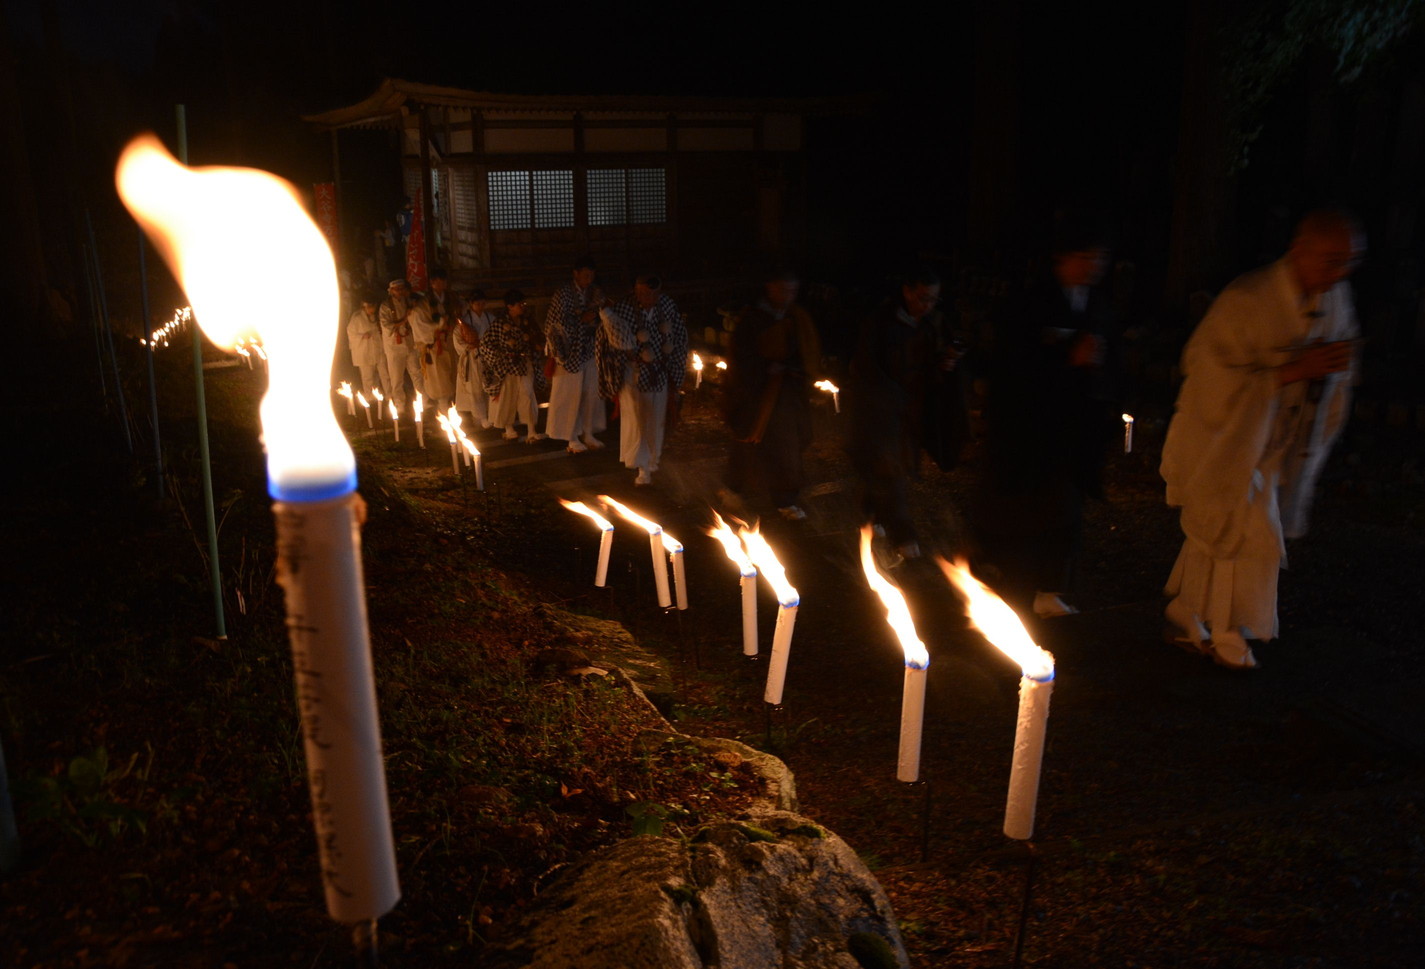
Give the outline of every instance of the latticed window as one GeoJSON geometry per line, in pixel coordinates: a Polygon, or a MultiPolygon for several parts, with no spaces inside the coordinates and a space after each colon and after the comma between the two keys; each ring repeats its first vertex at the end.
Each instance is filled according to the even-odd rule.
{"type": "Polygon", "coordinates": [[[654,224],[667,222],[666,170],[662,168],[640,168],[636,169],[592,169],[587,172],[587,204],[589,225],[654,224]]]}
{"type": "Polygon", "coordinates": [[[628,169],[628,188],[630,220],[634,224],[652,224],[667,222],[666,187],[666,169],[658,168],[628,169]]]}
{"type": "Polygon", "coordinates": [[[573,171],[534,171],[532,181],[533,224],[535,228],[569,228],[574,226],[573,171]]]}
{"type": "Polygon", "coordinates": [[[535,228],[571,228],[574,224],[573,170],[538,170],[534,171],[492,171],[488,173],[489,217],[491,230],[511,230],[535,228]]]}
{"type": "Polygon", "coordinates": [[[526,229],[531,226],[530,175],[529,171],[490,171],[488,175],[489,217],[491,230],[526,229]]]}

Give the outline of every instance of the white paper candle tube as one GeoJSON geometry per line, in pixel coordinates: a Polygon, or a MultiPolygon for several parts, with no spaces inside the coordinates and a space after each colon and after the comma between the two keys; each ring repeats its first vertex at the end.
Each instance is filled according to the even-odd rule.
{"type": "Polygon", "coordinates": [[[764,692],[764,701],[774,705],[781,705],[793,630],[799,606],[797,601],[779,604],[772,648],[768,664],[768,675],[764,692]]]}
{"type": "Polygon", "coordinates": [[[463,460],[465,468],[469,468],[473,466],[473,462],[472,453],[468,447],[463,447],[463,460]]]}
{"type": "Polygon", "coordinates": [[[418,446],[424,450],[423,416],[422,411],[418,409],[415,413],[415,424],[418,440],[418,446]]]}
{"type": "Polygon", "coordinates": [[[596,571],[595,582],[596,587],[605,587],[612,545],[614,531],[612,527],[601,529],[600,548],[596,571]]]}
{"type": "Polygon", "coordinates": [[[274,506],[277,528],[277,580],[284,590],[299,712],[303,731],[308,779],[328,911],[336,921],[353,922],[376,918],[393,908],[400,895],[390,824],[368,637],[355,494],[323,501],[277,501],[274,506]]]}
{"type": "Polygon", "coordinates": [[[388,405],[393,425],[395,442],[399,444],[399,414],[393,400],[388,405]]]}
{"type": "Polygon", "coordinates": [[[152,135],[131,142],[120,161],[117,181],[121,197],[171,265],[197,311],[206,335],[220,346],[232,346],[261,321],[261,343],[251,343],[267,363],[263,345],[271,349],[270,381],[261,406],[263,440],[277,530],[277,578],[283,589],[312,806],[328,912],[339,922],[366,923],[389,911],[399,898],[369,645],[359,539],[355,459],[331,408],[328,389],[338,310],[335,265],[324,236],[302,209],[296,189],[276,177],[249,169],[214,168],[191,170],[177,163],[152,135]],[[259,290],[242,283],[255,277],[265,282],[259,290]]]}
{"type": "Polygon", "coordinates": [[[370,405],[362,393],[358,392],[356,396],[363,408],[368,422],[368,429],[374,429],[374,425],[372,417],[370,405]]]}
{"type": "Polygon", "coordinates": [[[652,558],[652,566],[658,603],[661,608],[669,608],[672,604],[669,588],[668,568],[663,548],[661,530],[650,533],[650,538],[652,558]]]}
{"type": "Polygon", "coordinates": [[[686,611],[688,607],[687,584],[684,557],[684,546],[665,531],[662,535],[662,543],[672,563],[674,599],[678,610],[686,611]]]}
{"type": "Polygon", "coordinates": [[[477,453],[474,458],[474,466],[476,478],[476,484],[477,490],[483,492],[485,488],[483,472],[483,454],[477,453]]]}
{"type": "Polygon", "coordinates": [[[1124,439],[1124,453],[1131,453],[1133,442],[1133,432],[1134,420],[1133,416],[1125,413],[1122,417],[1125,426],[1124,439]]]}
{"type": "Polygon", "coordinates": [[[743,654],[752,658],[758,654],[757,605],[756,570],[741,575],[741,592],[743,639],[743,654]]]}
{"type": "Polygon", "coordinates": [[[1004,833],[1011,838],[1024,841],[1033,837],[1038,793],[1047,729],[1047,721],[1054,680],[1052,673],[1045,679],[1037,679],[1027,676],[1021,677],[1020,698],[1011,770],[1011,775],[1005,814],[1004,833]]]}
{"type": "Polygon", "coordinates": [[[928,668],[905,665],[899,745],[897,763],[897,780],[911,784],[919,780],[921,749],[928,668]]]}
{"type": "Polygon", "coordinates": [[[451,449],[452,465],[453,474],[458,476],[460,472],[460,460],[458,452],[458,444],[452,440],[450,445],[451,449]]]}

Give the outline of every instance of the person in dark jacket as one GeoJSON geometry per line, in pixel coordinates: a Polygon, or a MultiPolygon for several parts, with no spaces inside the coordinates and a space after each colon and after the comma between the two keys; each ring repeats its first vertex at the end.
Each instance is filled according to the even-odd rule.
{"type": "Polygon", "coordinates": [[[913,559],[922,554],[908,504],[908,481],[917,474],[927,408],[938,373],[953,371],[957,355],[954,350],[938,350],[937,330],[930,317],[940,299],[941,283],[938,275],[928,268],[916,268],[902,277],[898,294],[872,312],[863,325],[850,367],[845,398],[850,422],[849,456],[863,483],[866,510],[873,524],[895,545],[902,558],[913,559]]]}
{"type": "Polygon", "coordinates": [[[1097,288],[1108,266],[1109,250],[1101,230],[1066,224],[1056,237],[1049,273],[1014,302],[998,323],[985,408],[987,469],[975,518],[982,559],[1000,574],[995,584],[1008,601],[1031,606],[1038,617],[1051,618],[1078,612],[1062,598],[1073,586],[1081,539],[1083,498],[1102,495],[1101,478],[1108,440],[1116,433],[1121,407],[1119,328],[1107,297],[1097,288]]]}
{"type": "Polygon", "coordinates": [[[803,520],[807,516],[797,502],[804,483],[802,453],[811,441],[810,393],[821,366],[820,340],[811,316],[796,302],[801,280],[791,269],[778,268],[765,275],[762,296],[739,315],[733,335],[729,365],[724,386],[724,414],[732,436],[726,488],[738,497],[757,479],[765,486],[780,514],[788,520],[803,520]]]}

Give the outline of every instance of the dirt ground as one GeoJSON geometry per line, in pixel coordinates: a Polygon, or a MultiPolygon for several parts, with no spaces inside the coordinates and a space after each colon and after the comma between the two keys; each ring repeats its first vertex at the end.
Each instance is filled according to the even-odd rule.
{"type": "MultiPolygon", "coordinates": [[[[470,642],[500,655],[565,643],[539,617],[541,603],[620,622],[671,666],[671,712],[681,729],[771,748],[795,771],[803,811],[850,841],[891,894],[915,966],[1008,966],[1023,910],[1022,964],[1061,967],[1393,967],[1413,965],[1425,936],[1422,922],[1422,640],[1412,616],[1425,581],[1425,501],[1419,432],[1359,422],[1332,458],[1309,536],[1293,544],[1281,584],[1282,639],[1260,648],[1261,671],[1231,673],[1161,643],[1161,586],[1181,541],[1155,471],[1164,414],[1140,414],[1133,454],[1112,457],[1106,501],[1089,506],[1079,615],[1030,627],[1058,662],[1034,840],[1021,844],[1001,834],[1020,674],[966,626],[959,602],[937,570],[920,563],[895,569],[931,655],[921,786],[894,780],[903,661],[854,557],[860,505],[828,400],[819,401],[803,523],[787,523],[752,501],[801,596],[783,707],[768,712],[761,700],[764,666],[741,656],[737,573],[704,530],[725,457],[710,386],[690,399],[653,488],[635,488],[613,451],[567,456],[553,443],[508,443],[479,431],[489,488],[481,494],[452,473],[443,449],[352,429],[373,523],[367,559],[373,627],[382,629],[383,708],[468,746],[490,730],[527,742],[518,711],[494,715],[471,684],[481,671],[448,666],[470,642]],[[686,545],[690,608],[681,615],[656,608],[646,536],[618,529],[608,589],[592,587],[596,533],[554,501],[611,494],[661,522],[686,545]],[[469,595],[431,610],[416,580],[465,582],[469,595]],[[485,560],[513,579],[482,580],[485,560]]],[[[131,521],[113,537],[94,523],[126,513],[146,481],[103,482],[129,466],[85,449],[113,433],[86,410],[40,405],[8,414],[9,430],[50,463],[44,475],[14,474],[3,698],[7,736],[51,729],[48,752],[11,758],[12,773],[63,772],[77,738],[137,752],[154,723],[123,720],[139,702],[183,714],[188,682],[240,712],[269,692],[278,712],[289,703],[280,638],[265,653],[130,631],[202,626],[206,589],[197,571],[151,577],[166,587],[149,602],[118,595],[147,559],[193,558],[190,535],[131,521]],[[103,667],[107,650],[134,658],[168,648],[164,676],[103,667]],[[42,718],[22,708],[39,682],[55,708],[42,718]],[[72,447],[60,429],[76,414],[89,422],[72,447]],[[86,707],[65,709],[65,676],[86,707]]],[[[160,754],[193,757],[145,840],[53,838],[48,871],[29,868],[3,885],[7,943],[52,944],[57,956],[16,965],[277,965],[338,965],[342,942],[311,908],[303,798],[291,740],[245,737],[237,720],[219,737],[151,737],[160,754]],[[262,794],[283,813],[269,817],[241,799],[262,794]],[[242,789],[253,766],[270,792],[242,789]]],[[[390,965],[478,964],[479,940],[510,905],[470,853],[487,848],[525,852],[535,880],[628,823],[617,800],[580,805],[628,778],[594,757],[576,775],[542,767],[548,802],[498,819],[465,796],[504,799],[516,780],[483,776],[483,760],[430,747],[395,759],[394,781],[428,790],[433,763],[459,780],[447,800],[408,806],[403,851],[421,867],[390,924],[390,965]]],[[[277,608],[261,546],[271,535],[252,438],[244,451],[216,450],[220,503],[248,533],[228,569],[254,616],[277,608]]],[[[927,468],[913,492],[927,547],[950,554],[961,548],[976,472],[974,457],[950,475],[927,468]]],[[[245,371],[212,376],[219,423],[253,398],[245,371]]],[[[763,654],[770,643],[775,603],[764,588],[760,600],[763,654]]],[[[193,462],[193,445],[173,444],[175,461],[193,462]]]]}

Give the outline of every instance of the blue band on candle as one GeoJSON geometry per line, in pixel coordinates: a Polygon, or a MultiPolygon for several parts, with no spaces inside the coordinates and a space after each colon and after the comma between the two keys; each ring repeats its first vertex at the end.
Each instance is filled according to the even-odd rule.
{"type": "Polygon", "coordinates": [[[318,502],[346,496],[357,490],[357,477],[354,469],[342,480],[316,480],[308,482],[295,482],[283,485],[269,475],[268,481],[269,495],[275,500],[291,502],[318,502]]]}
{"type": "Polygon", "coordinates": [[[928,669],[929,660],[928,657],[923,665],[907,660],[904,665],[909,669],[913,669],[923,671],[928,669]]]}
{"type": "Polygon", "coordinates": [[[1035,676],[1025,672],[1025,677],[1035,682],[1040,684],[1053,682],[1055,677],[1055,671],[1051,669],[1048,673],[1042,676],[1035,676]]]}
{"type": "Polygon", "coordinates": [[[799,607],[799,597],[786,601],[779,601],[779,605],[783,608],[795,608],[799,607]]]}

